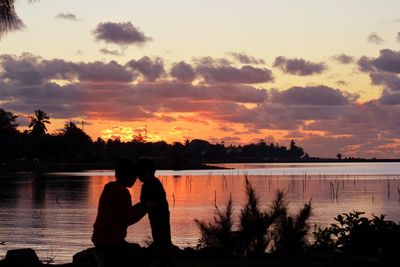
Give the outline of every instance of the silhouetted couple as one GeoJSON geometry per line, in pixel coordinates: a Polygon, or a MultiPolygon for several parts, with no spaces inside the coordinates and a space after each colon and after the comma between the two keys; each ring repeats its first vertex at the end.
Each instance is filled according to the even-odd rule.
{"type": "Polygon", "coordinates": [[[132,161],[124,159],[117,162],[115,169],[115,173],[116,181],[106,184],[100,197],[97,217],[94,226],[92,241],[102,256],[105,267],[116,266],[141,266],[148,262],[149,257],[160,266],[169,266],[171,263],[171,257],[169,252],[172,248],[170,228],[170,219],[168,203],[166,199],[166,194],[162,184],[155,176],[156,167],[153,161],[149,159],[140,159],[136,164],[132,161]],[[153,244],[146,250],[142,249],[139,245],[126,242],[127,230],[128,226],[136,223],[143,218],[147,213],[150,223],[153,240],[153,244]],[[133,186],[136,181],[137,177],[143,182],[139,204],[132,205],[131,197],[128,188],[133,186]]]}

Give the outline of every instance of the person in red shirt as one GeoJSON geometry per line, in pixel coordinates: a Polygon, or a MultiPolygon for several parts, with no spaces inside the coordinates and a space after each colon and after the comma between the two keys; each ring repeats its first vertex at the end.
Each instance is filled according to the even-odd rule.
{"type": "Polygon", "coordinates": [[[92,241],[97,249],[104,258],[104,264],[106,267],[111,266],[123,266],[129,263],[132,264],[132,258],[137,257],[133,260],[139,261],[138,256],[140,254],[140,246],[136,244],[130,244],[125,241],[128,226],[134,224],[146,215],[146,208],[140,203],[132,206],[131,196],[128,188],[132,187],[136,180],[137,176],[134,163],[127,159],[123,159],[116,162],[115,173],[116,180],[105,185],[99,201],[98,210],[92,237],[92,241]]]}

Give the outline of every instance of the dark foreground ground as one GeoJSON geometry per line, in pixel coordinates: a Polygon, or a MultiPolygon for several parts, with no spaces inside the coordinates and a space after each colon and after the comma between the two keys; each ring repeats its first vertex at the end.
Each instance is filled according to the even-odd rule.
{"type": "MultiPolygon", "coordinates": [[[[366,255],[346,255],[339,253],[307,253],[273,256],[269,255],[261,258],[255,259],[234,258],[228,259],[207,259],[207,255],[194,255],[193,251],[185,255],[181,254],[175,261],[175,267],[268,267],[318,267],[322,266],[327,267],[349,267],[400,266],[400,257],[393,258],[394,256],[387,257],[383,256],[373,257],[366,255]]],[[[92,250],[83,251],[84,257],[77,260],[75,255],[73,263],[63,264],[58,265],[54,264],[44,264],[40,262],[35,252],[31,249],[24,249],[20,250],[9,251],[5,259],[0,261],[0,267],[41,267],[45,266],[64,267],[96,267],[96,262],[90,259],[92,250]]],[[[132,266],[160,266],[158,265],[144,265],[132,264],[132,266]]]]}

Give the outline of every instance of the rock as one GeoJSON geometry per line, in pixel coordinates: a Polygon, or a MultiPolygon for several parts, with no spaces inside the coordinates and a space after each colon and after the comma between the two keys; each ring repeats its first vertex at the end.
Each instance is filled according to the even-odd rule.
{"type": "Polygon", "coordinates": [[[75,266],[84,267],[92,267],[103,266],[103,259],[99,252],[94,247],[82,251],[77,253],[73,256],[73,263],[75,266]]]}
{"type": "Polygon", "coordinates": [[[39,259],[36,253],[33,249],[27,248],[28,249],[23,249],[9,250],[6,255],[5,259],[2,262],[1,266],[8,266],[12,267],[16,266],[21,267],[35,267],[42,266],[42,264],[39,259]]]}

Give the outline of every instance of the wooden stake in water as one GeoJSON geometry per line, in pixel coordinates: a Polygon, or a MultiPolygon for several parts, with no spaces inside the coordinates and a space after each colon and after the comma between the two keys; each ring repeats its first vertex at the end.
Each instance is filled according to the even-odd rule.
{"type": "Polygon", "coordinates": [[[400,200],[400,187],[398,186],[397,188],[399,196],[399,202],[400,200]]]}

